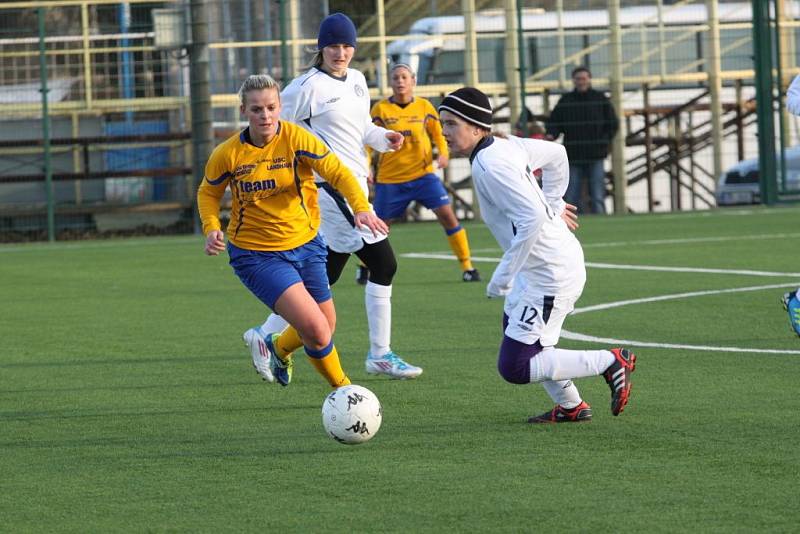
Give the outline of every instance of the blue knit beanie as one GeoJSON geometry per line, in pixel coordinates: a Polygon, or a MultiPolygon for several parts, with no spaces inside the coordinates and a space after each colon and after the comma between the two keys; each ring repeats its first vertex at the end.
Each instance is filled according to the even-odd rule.
{"type": "Polygon", "coordinates": [[[318,35],[318,50],[321,50],[327,46],[338,44],[344,44],[356,47],[357,37],[355,25],[349,17],[341,13],[335,13],[325,18],[321,23],[318,35]]]}

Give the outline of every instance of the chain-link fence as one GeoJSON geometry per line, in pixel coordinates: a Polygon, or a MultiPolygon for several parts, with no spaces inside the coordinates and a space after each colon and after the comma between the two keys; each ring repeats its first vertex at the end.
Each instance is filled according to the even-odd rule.
{"type": "MultiPolygon", "coordinates": [[[[241,127],[236,90],[249,73],[267,73],[285,83],[305,69],[316,45],[317,27],[327,13],[345,11],[357,23],[359,43],[352,66],[365,72],[373,101],[390,96],[388,66],[399,61],[411,65],[417,73],[417,96],[437,101],[446,93],[465,84],[477,86],[492,97],[497,130],[532,136],[555,135],[559,143],[597,143],[597,139],[572,139],[552,114],[576,90],[572,75],[576,66],[590,69],[592,86],[608,96],[619,123],[619,134],[608,140],[608,156],[602,155],[602,203],[607,212],[687,210],[759,201],[759,188],[755,53],[759,52],[752,1],[680,0],[625,1],[563,0],[364,0],[313,2],[294,0],[186,0],[166,1],[55,0],[0,3],[0,241],[143,232],[191,232],[194,194],[208,147],[241,127]],[[197,74],[207,73],[209,100],[198,100],[197,74]],[[198,119],[210,122],[210,139],[203,145],[198,119]]],[[[798,1],[770,0],[767,25],[775,75],[770,86],[777,148],[794,146],[798,136],[796,120],[780,110],[780,94],[795,73],[798,1]]],[[[473,215],[468,163],[455,160],[442,175],[452,191],[459,216],[473,215]]],[[[778,198],[789,198],[798,188],[792,149],[777,164],[778,198]]]]}

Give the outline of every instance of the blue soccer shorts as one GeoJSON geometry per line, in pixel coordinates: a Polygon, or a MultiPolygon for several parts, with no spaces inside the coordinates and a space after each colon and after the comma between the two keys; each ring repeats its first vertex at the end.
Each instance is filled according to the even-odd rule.
{"type": "Polygon", "coordinates": [[[299,247],[285,251],[256,251],[239,248],[229,242],[227,246],[231,265],[235,273],[246,287],[258,298],[274,311],[275,302],[292,285],[302,282],[309,293],[318,304],[332,299],[330,287],[326,271],[327,249],[325,242],[319,234],[314,239],[299,247]]]}
{"type": "Polygon", "coordinates": [[[431,173],[407,182],[396,184],[389,184],[377,183],[375,187],[375,195],[373,205],[375,212],[381,219],[388,220],[398,218],[402,216],[409,204],[413,201],[417,201],[427,208],[432,210],[450,203],[450,198],[440,179],[437,175],[431,173]]]}

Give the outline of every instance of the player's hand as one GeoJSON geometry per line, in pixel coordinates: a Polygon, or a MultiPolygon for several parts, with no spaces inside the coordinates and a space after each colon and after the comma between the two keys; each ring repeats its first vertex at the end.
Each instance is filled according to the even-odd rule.
{"type": "Polygon", "coordinates": [[[577,207],[574,205],[566,203],[563,211],[561,217],[566,223],[568,227],[571,231],[575,231],[579,227],[578,220],[577,207]]]}
{"type": "Polygon", "coordinates": [[[372,231],[374,237],[379,234],[388,235],[389,231],[389,228],[385,222],[372,212],[356,212],[354,215],[355,223],[357,228],[366,227],[372,231]]]}
{"type": "Polygon", "coordinates": [[[399,150],[402,146],[404,141],[404,136],[400,132],[390,131],[385,134],[385,136],[389,143],[389,149],[393,151],[399,150]]]}
{"type": "Polygon", "coordinates": [[[449,159],[447,156],[443,155],[440,154],[437,158],[437,164],[439,169],[443,169],[447,167],[449,163],[449,159]]]}
{"type": "Polygon", "coordinates": [[[220,230],[211,230],[207,236],[205,246],[205,254],[215,256],[226,249],[225,248],[224,233],[220,230]]]}
{"type": "Polygon", "coordinates": [[[493,279],[487,284],[486,293],[489,298],[500,298],[504,297],[510,293],[511,289],[511,285],[502,284],[497,282],[493,279]]]}

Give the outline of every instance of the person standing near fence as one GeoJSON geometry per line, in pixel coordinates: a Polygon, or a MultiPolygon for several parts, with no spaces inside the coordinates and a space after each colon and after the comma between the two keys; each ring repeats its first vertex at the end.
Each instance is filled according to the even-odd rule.
{"type": "Polygon", "coordinates": [[[555,140],[563,134],[565,147],[569,158],[569,184],[565,198],[568,203],[578,206],[582,213],[582,183],[588,182],[592,213],[605,214],[605,178],[604,161],[608,154],[610,144],[619,127],[619,123],[611,101],[605,94],[592,88],[591,83],[591,72],[585,67],[577,67],[572,71],[573,90],[561,97],[546,123],[546,139],[555,140]]]}
{"type": "MultiPolygon", "coordinates": [[[[800,287],[794,291],[783,294],[781,301],[788,314],[791,327],[796,334],[800,337],[800,287]]],[[[787,110],[792,114],[800,116],[800,74],[794,78],[787,91],[786,104],[787,110]]]]}
{"type": "MultiPolygon", "coordinates": [[[[240,89],[241,112],[248,118],[249,126],[219,145],[210,156],[197,195],[198,209],[206,237],[205,254],[214,256],[227,249],[233,270],[247,288],[266,305],[286,319],[299,333],[310,361],[333,388],[351,383],[342,368],[332,337],[336,316],[325,267],[326,253],[325,242],[318,234],[320,214],[313,171],[323,176],[346,196],[354,210],[354,223],[377,235],[384,235],[389,229],[373,212],[355,176],[320,140],[299,126],[279,120],[281,108],[279,85],[268,75],[249,76],[240,89]],[[220,204],[225,191],[230,186],[232,202],[227,247],[220,220],[220,204]]],[[[286,381],[290,370],[275,359],[263,377],[270,381],[274,378],[286,381]]]]}
{"type": "Polygon", "coordinates": [[[636,356],[624,347],[605,350],[564,350],[556,347],[563,323],[582,293],[586,278],[582,247],[572,232],[577,226],[577,216],[562,199],[568,183],[568,159],[564,147],[547,141],[491,134],[492,108],[486,95],[475,88],[465,87],[446,95],[439,108],[444,134],[452,154],[469,156],[475,189],[484,221],[503,250],[503,255],[487,286],[487,295],[491,298],[505,297],[503,320],[504,335],[498,354],[498,371],[505,380],[514,384],[541,383],[556,404],[552,410],[528,419],[530,423],[586,422],[592,419],[592,409],[581,397],[572,379],[602,375],[611,389],[611,413],[618,416],[628,403],[636,356]],[[542,169],[542,188],[533,176],[533,169],[542,169]]]}
{"type": "Polygon", "coordinates": [[[449,163],[449,153],[442,133],[438,115],[432,104],[427,99],[415,97],[416,75],[409,65],[401,64],[393,65],[389,73],[393,95],[378,102],[371,108],[372,121],[377,125],[403,134],[405,138],[403,146],[399,151],[385,153],[377,156],[374,207],[377,215],[386,222],[400,218],[411,202],[416,201],[434,212],[445,231],[451,249],[458,260],[462,271],[462,280],[466,282],[480,282],[480,275],[472,265],[467,233],[454,214],[448,193],[438,176],[434,172],[433,143],[439,153],[435,160],[439,169],[444,169],[449,163]]]}
{"type": "MultiPolygon", "coordinates": [[[[317,48],[309,70],[291,82],[282,93],[283,107],[281,118],[300,125],[321,139],[356,176],[364,194],[368,192],[367,178],[369,172],[365,145],[379,152],[399,150],[403,143],[403,134],[373,125],[369,113],[370,101],[366,80],[361,72],[349,67],[357,42],[356,28],[351,19],[342,13],[335,13],[323,19],[319,30],[317,48]]],[[[365,302],[370,344],[365,363],[366,371],[371,374],[383,374],[400,379],[415,378],[423,372],[422,368],[407,363],[390,348],[392,283],[397,267],[395,255],[386,235],[377,235],[354,224],[352,207],[332,185],[318,175],[319,200],[322,216],[321,231],[328,246],[327,275],[332,285],[338,280],[351,254],[355,254],[369,268],[369,279],[365,287],[365,302]]],[[[282,320],[273,314],[262,326],[250,329],[244,335],[255,364],[263,366],[263,359],[277,359],[291,366],[291,353],[302,345],[301,335],[292,326],[279,333],[282,320]],[[275,350],[264,356],[258,348],[263,339],[275,350]]]]}

